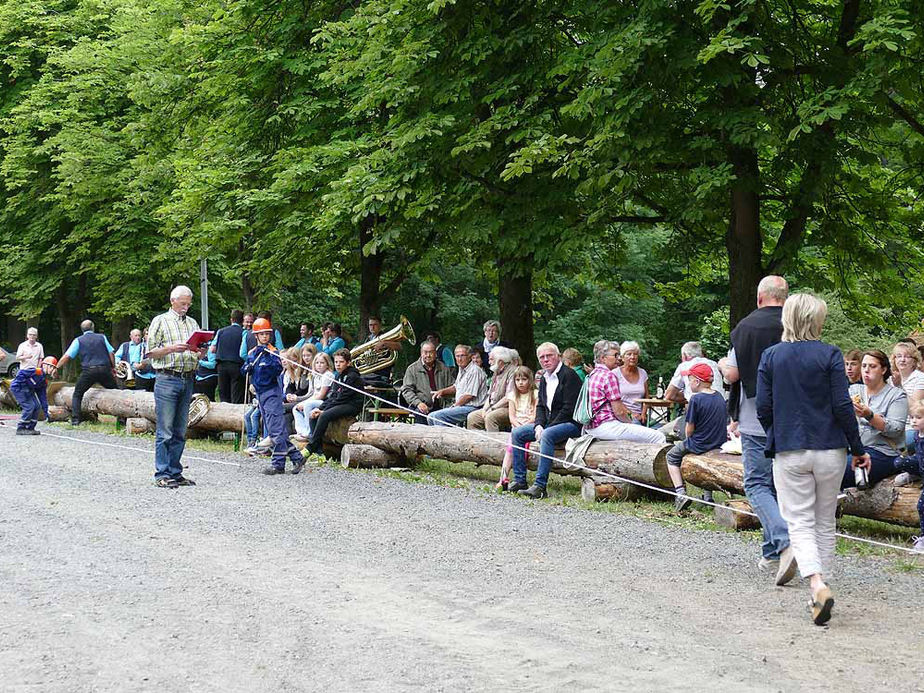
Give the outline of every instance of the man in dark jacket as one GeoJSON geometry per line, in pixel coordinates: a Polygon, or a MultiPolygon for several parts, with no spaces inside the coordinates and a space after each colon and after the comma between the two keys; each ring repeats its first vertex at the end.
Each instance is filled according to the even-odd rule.
{"type": "Polygon", "coordinates": [[[742,444],[745,493],[762,525],[764,539],[759,567],[764,570],[791,571],[793,558],[786,523],[780,515],[773,479],[772,459],[765,456],[766,434],[757,416],[756,400],[758,367],[764,350],[780,342],[782,333],[782,307],[788,295],[788,285],[783,277],[771,275],[762,279],[758,286],[758,308],[740,321],[731,334],[732,349],[719,365],[726,380],[733,384],[729,404],[733,421],[737,422],[742,444]]]}
{"type": "Polygon", "coordinates": [[[76,358],[81,359],[81,373],[74,388],[71,411],[71,424],[75,426],[80,424],[82,401],[84,395],[91,386],[98,383],[108,389],[118,389],[114,376],[114,350],[105,336],[94,332],[94,323],[88,319],[81,323],[81,336],[74,339],[65,354],[58,363],[57,369],[63,369],[67,362],[76,358]]]}
{"type": "Polygon", "coordinates": [[[239,309],[233,309],[230,316],[230,324],[218,330],[210,350],[215,353],[217,366],[218,386],[221,401],[240,404],[244,402],[243,379],[241,369],[244,360],[240,355],[240,346],[243,339],[243,329],[242,324],[244,316],[243,311],[239,309]]]}
{"type": "Polygon", "coordinates": [[[336,374],[334,381],[323,404],[312,412],[309,421],[312,430],[307,448],[312,454],[322,454],[324,435],[329,424],[336,419],[358,416],[362,408],[363,400],[364,382],[358,370],[351,365],[351,355],[349,349],[341,348],[335,352],[333,357],[336,374]]]}
{"type": "Polygon", "coordinates": [[[568,439],[579,436],[582,427],[572,419],[582,383],[578,375],[570,368],[562,363],[559,349],[554,343],[544,343],[537,348],[537,356],[543,373],[540,381],[535,423],[515,428],[512,433],[514,480],[507,490],[534,498],[543,498],[548,496],[546,489],[556,447],[562,444],[568,439]],[[527,468],[525,452],[521,449],[529,442],[540,442],[540,458],[534,485],[527,487],[527,468]]]}

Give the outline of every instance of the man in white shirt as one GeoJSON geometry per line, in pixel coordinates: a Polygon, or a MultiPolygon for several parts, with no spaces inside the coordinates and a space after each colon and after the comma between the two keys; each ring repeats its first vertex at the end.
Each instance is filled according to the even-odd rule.
{"type": "Polygon", "coordinates": [[[38,337],[38,330],[34,326],[27,329],[27,339],[18,346],[16,357],[22,369],[38,368],[44,358],[44,354],[43,345],[37,341],[38,337]]]}
{"type": "Polygon", "coordinates": [[[478,409],[483,405],[488,393],[484,371],[472,361],[472,348],[467,345],[457,345],[454,352],[455,360],[459,368],[455,383],[449,387],[440,389],[433,393],[433,400],[454,394],[455,398],[453,406],[433,413],[429,419],[430,425],[460,425],[464,427],[468,414],[478,409]]]}

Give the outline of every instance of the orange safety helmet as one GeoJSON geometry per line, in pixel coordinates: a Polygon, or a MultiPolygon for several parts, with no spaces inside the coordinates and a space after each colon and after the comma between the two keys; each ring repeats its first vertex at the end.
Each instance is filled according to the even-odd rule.
{"type": "Polygon", "coordinates": [[[42,365],[49,365],[53,367],[57,367],[58,361],[56,357],[52,356],[47,356],[42,360],[42,365]]]}
{"type": "Polygon", "coordinates": [[[252,332],[255,334],[263,332],[272,332],[273,330],[270,321],[264,318],[258,318],[253,322],[252,327],[252,332]]]}

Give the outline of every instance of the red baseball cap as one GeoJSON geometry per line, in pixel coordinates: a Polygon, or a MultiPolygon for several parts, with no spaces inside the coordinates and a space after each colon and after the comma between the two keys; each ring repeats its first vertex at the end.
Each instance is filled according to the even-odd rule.
{"type": "Polygon", "coordinates": [[[708,364],[700,362],[694,365],[688,369],[681,372],[682,376],[688,376],[692,375],[705,382],[713,382],[713,373],[712,369],[708,364]]]}

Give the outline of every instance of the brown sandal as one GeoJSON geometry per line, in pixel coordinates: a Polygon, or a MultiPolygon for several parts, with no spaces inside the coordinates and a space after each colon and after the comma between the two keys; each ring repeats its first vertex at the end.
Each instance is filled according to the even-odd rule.
{"type": "Polygon", "coordinates": [[[815,594],[812,603],[812,617],[815,625],[822,626],[826,624],[830,620],[834,602],[834,598],[832,592],[828,587],[824,587],[815,594]]]}

